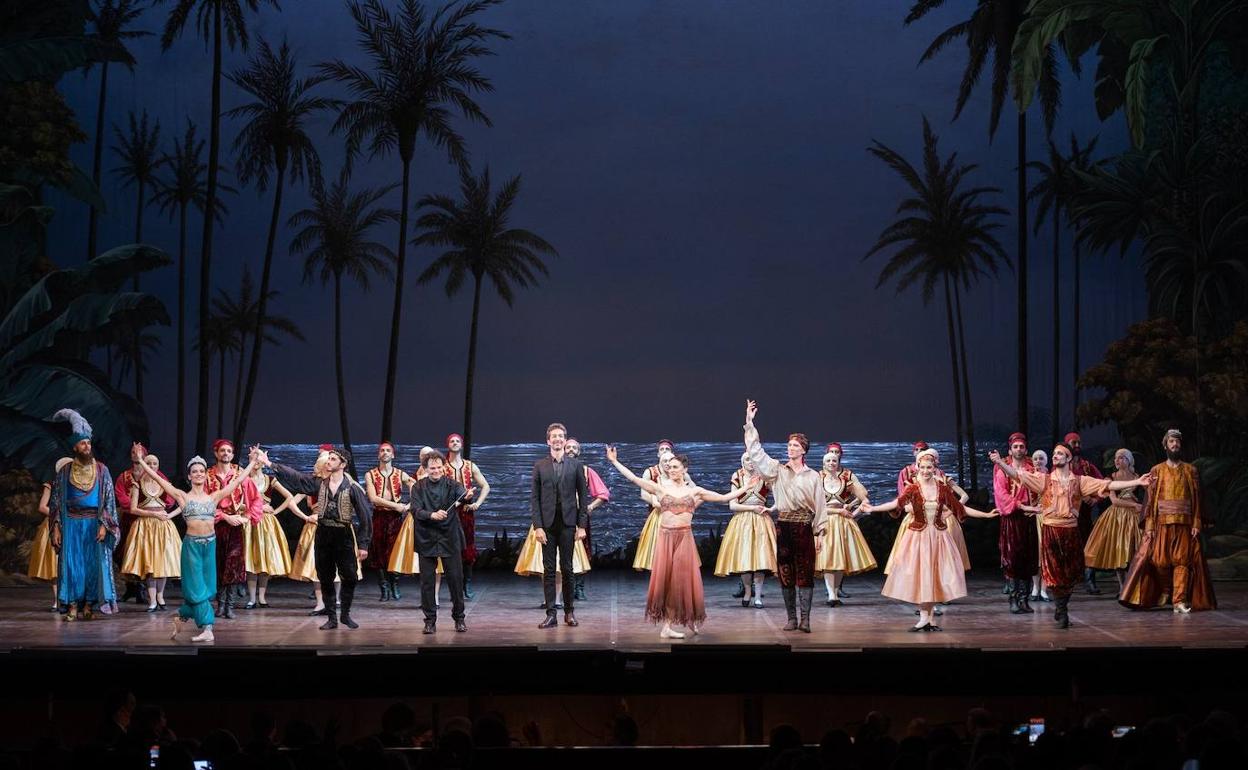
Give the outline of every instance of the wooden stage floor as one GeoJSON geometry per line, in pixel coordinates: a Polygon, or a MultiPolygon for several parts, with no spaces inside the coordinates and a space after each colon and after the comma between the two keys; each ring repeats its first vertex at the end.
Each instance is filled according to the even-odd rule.
{"type": "Polygon", "coordinates": [[[353,613],[360,629],[318,630],[323,618],[307,617],[309,586],[276,579],[269,593],[269,609],[238,610],[236,620],[218,622],[215,644],[193,645],[185,631],[177,642],[168,640],[170,621],[180,599],[176,584],[169,588],[167,612],[149,614],[140,606],[129,602],[120,615],[69,624],[47,609],[51,594],[45,586],[0,589],[0,653],[90,649],[131,654],[192,654],[209,649],[256,652],[301,650],[321,655],[417,653],[438,650],[608,651],[646,654],[732,648],[763,651],[826,652],[941,650],[1040,651],[1128,648],[1242,649],[1248,646],[1248,583],[1217,583],[1220,610],[1181,616],[1168,611],[1132,612],[1118,606],[1110,589],[1098,597],[1077,592],[1071,604],[1072,629],[1055,629],[1052,604],[1037,604],[1035,615],[1009,615],[998,579],[987,574],[969,578],[970,595],[945,608],[940,633],[909,633],[914,609],[880,596],[883,575],[873,573],[846,581],[851,595],[840,608],[826,608],[823,585],[816,586],[813,633],[784,632],[785,613],[777,581],[770,579],[764,593],[765,609],[744,608],[731,596],[732,580],[707,579],[708,620],[701,634],[681,640],[663,640],[643,616],[647,574],[599,570],[587,576],[588,600],[576,606],[580,626],[541,630],[540,582],[507,574],[478,573],[475,599],[467,604],[468,633],[455,633],[444,586],[437,634],[423,636],[418,585],[406,578],[400,603],[380,603],[374,581],[367,579],[359,586],[353,613]]]}

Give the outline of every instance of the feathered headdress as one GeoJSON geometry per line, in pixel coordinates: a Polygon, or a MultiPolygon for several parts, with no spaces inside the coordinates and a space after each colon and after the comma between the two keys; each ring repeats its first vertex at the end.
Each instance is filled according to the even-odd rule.
{"type": "Polygon", "coordinates": [[[52,421],[62,421],[70,423],[72,433],[70,439],[72,445],[84,440],[90,441],[92,437],[92,428],[85,418],[79,413],[73,409],[65,408],[56,412],[52,417],[52,421]]]}

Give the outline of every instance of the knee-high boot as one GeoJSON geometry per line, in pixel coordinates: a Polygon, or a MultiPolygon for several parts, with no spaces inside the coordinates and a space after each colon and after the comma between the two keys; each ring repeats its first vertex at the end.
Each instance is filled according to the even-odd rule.
{"type": "Polygon", "coordinates": [[[385,602],[389,601],[391,597],[390,587],[386,578],[386,572],[383,570],[379,570],[377,574],[377,581],[380,592],[380,597],[379,601],[385,602]]]}
{"type": "Polygon", "coordinates": [[[1030,614],[1034,613],[1029,601],[1030,581],[1026,578],[1015,580],[1018,599],[1018,614],[1030,614]]]}
{"type": "Polygon", "coordinates": [[[797,588],[798,597],[800,602],[801,619],[797,629],[805,633],[811,633],[811,613],[814,589],[811,587],[797,588]]]}
{"type": "Polygon", "coordinates": [[[786,631],[792,631],[798,629],[797,600],[797,589],[793,586],[782,586],[782,593],[787,615],[787,622],[783,628],[786,631]]]}

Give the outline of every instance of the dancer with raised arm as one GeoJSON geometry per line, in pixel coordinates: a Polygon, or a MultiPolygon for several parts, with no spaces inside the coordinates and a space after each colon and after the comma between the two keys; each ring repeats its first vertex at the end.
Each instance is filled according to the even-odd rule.
{"type": "Polygon", "coordinates": [[[1182,432],[1170,428],[1163,437],[1166,459],[1147,474],[1156,479],[1141,513],[1144,534],[1125,579],[1118,601],[1131,609],[1152,609],[1172,603],[1174,613],[1187,614],[1194,610],[1212,610],[1217,606],[1208,568],[1198,536],[1205,524],[1199,472],[1195,465],[1181,461],[1182,432]]]}
{"type": "Polygon", "coordinates": [[[705,601],[696,544],[691,527],[693,513],[703,502],[727,502],[741,498],[751,491],[750,487],[740,486],[733,492],[721,494],[684,484],[689,461],[685,455],[676,455],[668,461],[668,484],[657,483],[637,476],[619,461],[616,448],[609,444],[606,450],[607,458],[626,479],[658,499],[662,512],[647,596],[646,619],[657,624],[662,623],[660,638],[684,638],[685,634],[672,629],[673,624],[684,626],[695,636],[706,619],[705,601]]]}
{"type": "MultiPolygon", "coordinates": [[[[233,494],[255,467],[254,459],[244,472],[237,473],[223,486],[212,492],[207,491],[207,462],[197,455],[187,462],[187,474],[191,484],[190,492],[176,488],[161,475],[136,468],[140,476],[139,481],[150,480],[179,506],[186,523],[186,535],[181,543],[180,566],[183,603],[173,621],[172,639],[176,639],[186,622],[193,620],[201,631],[190,640],[196,642],[210,642],[214,640],[214,614],[211,601],[217,590],[216,568],[217,564],[215,551],[217,538],[214,524],[218,505],[233,494]]],[[[136,444],[139,456],[143,457],[141,445],[136,444]]]]}
{"type": "Polygon", "coordinates": [[[910,631],[942,631],[941,627],[933,623],[935,605],[966,596],[967,592],[962,551],[949,524],[951,518],[995,518],[998,512],[983,512],[963,505],[951,486],[937,478],[937,453],[929,448],[919,452],[917,478],[909,483],[901,496],[883,505],[861,504],[862,513],[889,512],[895,519],[905,512],[910,523],[903,527],[896,556],[881,593],[893,599],[918,605],[919,619],[910,631]]]}
{"type": "MultiPolygon", "coordinates": [[[[246,529],[260,521],[263,515],[264,501],[251,479],[246,479],[234,487],[232,494],[220,499],[217,512],[217,577],[219,581],[217,616],[234,619],[234,588],[242,589],[246,583],[246,529]]],[[[234,461],[235,447],[228,439],[217,439],[212,446],[216,462],[208,471],[205,490],[210,493],[224,488],[242,471],[234,461]]]]}
{"type": "Polygon", "coordinates": [[[1074,475],[1069,466],[1074,454],[1068,445],[1060,442],[1054,449],[1051,457],[1053,469],[1050,473],[1028,471],[1006,462],[995,449],[990,452],[989,458],[1011,478],[1017,479],[1039,497],[1040,515],[1042,519],[1041,548],[1041,568],[1045,582],[1056,601],[1054,620],[1061,629],[1070,628],[1069,603],[1073,586],[1082,579],[1084,572],[1083,542],[1078,529],[1079,508],[1085,498],[1094,498],[1110,492],[1148,485],[1153,479],[1148,475],[1129,481],[1119,481],[1074,475]]]}
{"type": "Polygon", "coordinates": [[[273,469],[277,478],[290,492],[317,495],[315,550],[316,570],[324,597],[333,594],[335,575],[341,580],[340,611],[339,616],[327,605],[327,621],[320,626],[321,630],[337,629],[339,622],[352,630],[359,627],[350,614],[360,561],[366,559],[371,538],[371,507],[364,489],[345,474],[345,468],[351,463],[349,450],[335,447],[329,451],[325,466],[328,476],[322,479],[270,461],[266,452],[254,446],[250,453],[254,461],[273,469]]]}
{"type": "Polygon", "coordinates": [[[767,572],[775,573],[777,544],[775,526],[770,514],[773,509],[766,504],[771,489],[757,471],[747,453],[742,455],[740,468],[733,473],[730,482],[731,489],[748,488],[741,498],[728,502],[733,515],[724,531],[714,570],[715,577],[724,577],[731,574],[740,575],[740,588],[733,598],[741,598],[742,607],[763,608],[762,592],[767,572]]]}
{"type": "Polygon", "coordinates": [[[790,433],[786,446],[787,462],[782,464],[764,452],[754,421],[758,408],[756,402],[748,400],[743,429],[746,452],[759,473],[771,486],[779,516],[777,540],[777,567],[788,618],[783,630],[810,633],[815,559],[827,529],[826,500],[820,475],[805,464],[805,457],[809,449],[809,439],[802,433],[790,433]],[[798,614],[799,601],[801,610],[800,621],[798,614]]]}
{"type": "MultiPolygon", "coordinates": [[[[994,503],[1000,514],[999,547],[1001,565],[1009,590],[1009,609],[1012,614],[1026,614],[1034,612],[1029,603],[1031,581],[1038,569],[1038,533],[1032,519],[1039,510],[1033,503],[1033,493],[1018,480],[1010,477],[1001,468],[994,468],[993,477],[994,503]]],[[[1027,453],[1027,439],[1021,432],[1014,432],[1008,439],[1009,454],[1006,462],[1025,470],[1035,470],[1027,453]]]]}
{"type": "Polygon", "coordinates": [[[580,625],[574,614],[574,591],[572,558],[576,541],[584,539],[588,514],[589,492],[587,479],[579,459],[568,457],[565,452],[567,435],[566,427],[560,423],[552,423],[547,427],[545,439],[550,453],[533,465],[530,502],[532,524],[537,539],[543,546],[543,582],[546,616],[538,628],[547,629],[557,627],[557,612],[555,608],[555,582],[558,576],[562,579],[565,609],[564,624],[574,627],[580,625]]]}
{"type": "Polygon", "coordinates": [[[861,505],[868,502],[868,492],[854,473],[841,465],[843,450],[841,444],[833,442],[827,445],[821,477],[828,517],[828,526],[822,547],[816,559],[815,570],[823,576],[828,595],[827,607],[839,607],[842,603],[840,589],[845,576],[861,574],[876,568],[877,563],[856,520],[861,505]]]}

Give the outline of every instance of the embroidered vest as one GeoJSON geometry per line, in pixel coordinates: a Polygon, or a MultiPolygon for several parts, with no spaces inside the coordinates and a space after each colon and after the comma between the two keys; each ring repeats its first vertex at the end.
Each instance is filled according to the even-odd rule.
{"type": "Polygon", "coordinates": [[[337,494],[337,516],[333,518],[326,518],[325,514],[331,494],[328,480],[322,481],[321,492],[318,496],[315,510],[320,524],[331,526],[351,526],[354,518],[354,513],[350,495],[351,481],[345,477],[337,494]]]}

